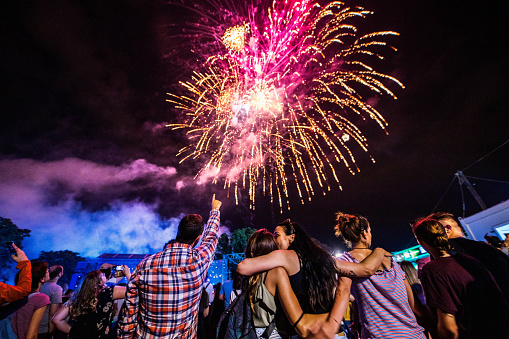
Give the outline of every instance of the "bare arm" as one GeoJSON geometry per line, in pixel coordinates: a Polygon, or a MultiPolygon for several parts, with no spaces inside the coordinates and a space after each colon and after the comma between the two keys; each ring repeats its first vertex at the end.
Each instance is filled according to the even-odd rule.
{"type": "MultiPolygon", "coordinates": [[[[291,287],[287,272],[282,267],[278,267],[268,272],[266,284],[274,285],[275,289],[275,295],[279,298],[289,322],[294,325],[296,330],[300,336],[307,338],[313,334],[318,332],[321,326],[325,321],[328,314],[304,314],[296,296],[295,295],[291,287]]],[[[272,288],[272,287],[268,286],[270,293],[272,288]]]]}
{"type": "Polygon", "coordinates": [[[69,316],[69,310],[66,302],[56,313],[53,318],[52,321],[56,328],[61,331],[65,333],[69,333],[70,332],[71,326],[68,324],[66,320],[69,316]]]}
{"type": "Polygon", "coordinates": [[[56,304],[50,304],[49,315],[48,320],[49,318],[48,330],[49,328],[49,333],[53,333],[55,327],[51,320],[55,314],[60,308],[63,305],[60,303],[56,304]]]}
{"type": "Polygon", "coordinates": [[[339,270],[341,275],[349,277],[368,277],[374,274],[381,264],[385,256],[390,256],[392,255],[381,248],[376,248],[372,253],[361,262],[357,263],[343,261],[336,259],[336,265],[339,270]]]}
{"type": "Polygon", "coordinates": [[[113,291],[113,300],[124,299],[126,296],[126,287],[124,286],[114,286],[113,291]]]}
{"type": "MultiPolygon", "coordinates": [[[[340,277],[339,284],[336,290],[334,303],[328,318],[326,322],[322,325],[320,330],[316,338],[331,338],[338,333],[342,320],[347,309],[349,305],[350,291],[352,280],[346,277],[340,277]]],[[[309,338],[315,338],[314,335],[309,338]]]]}
{"type": "Polygon", "coordinates": [[[454,315],[444,312],[437,308],[437,317],[438,322],[437,327],[440,338],[445,339],[457,339],[459,336],[459,332],[457,323],[454,315]]]}
{"type": "Polygon", "coordinates": [[[424,311],[420,302],[416,301],[415,298],[413,291],[407,280],[406,279],[404,280],[406,291],[407,291],[408,299],[409,304],[413,312],[418,316],[422,316],[424,315],[424,311]]]}
{"type": "Polygon", "coordinates": [[[26,339],[37,339],[38,335],[38,331],[41,320],[47,307],[48,306],[44,306],[34,311],[31,318],[28,330],[26,335],[26,339]]]}
{"type": "Polygon", "coordinates": [[[294,251],[284,250],[277,250],[268,254],[260,256],[253,258],[249,258],[245,259],[238,264],[237,271],[239,273],[246,276],[250,276],[254,274],[270,270],[277,267],[283,267],[287,272],[292,271],[292,263],[296,256],[297,264],[298,262],[298,258],[294,251]]]}

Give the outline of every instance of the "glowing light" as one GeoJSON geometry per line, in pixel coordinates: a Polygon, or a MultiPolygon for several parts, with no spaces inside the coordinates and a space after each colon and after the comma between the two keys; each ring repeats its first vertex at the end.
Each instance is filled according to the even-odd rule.
{"type": "Polygon", "coordinates": [[[246,4],[241,11],[238,7],[242,2],[231,3],[225,0],[226,4],[236,8],[223,18],[223,24],[198,25],[204,38],[215,38],[212,49],[210,44],[196,44],[196,48],[207,46],[198,52],[205,58],[204,68],[194,72],[190,80],[180,83],[189,94],[179,96],[172,94],[169,100],[185,113],[183,121],[168,125],[174,129],[186,129],[190,143],[179,151],[182,161],[189,159],[206,159],[197,177],[207,173],[213,183],[221,182],[228,191],[233,190],[237,203],[240,190],[245,189],[249,192],[250,207],[254,209],[257,193],[268,194],[282,209],[284,205],[289,209],[289,182],[295,187],[302,203],[313,196],[317,186],[324,193],[331,189],[330,183],[336,183],[340,190],[338,168],[346,168],[352,175],[359,171],[353,152],[368,152],[367,140],[355,122],[359,120],[372,120],[383,129],[388,125],[382,116],[364,97],[385,94],[396,98],[386,83],[404,87],[396,78],[378,72],[367,63],[369,58],[384,59],[378,52],[388,44],[380,39],[398,33],[387,31],[359,35],[356,27],[348,22],[356,18],[363,18],[372,13],[361,8],[344,7],[341,2],[333,2],[323,7],[311,0],[272,2],[271,6],[263,6],[264,2],[257,2],[256,6],[246,4]],[[229,27],[222,33],[218,31],[222,27],[229,27]],[[232,22],[247,22],[241,26],[232,22]]]}
{"type": "Polygon", "coordinates": [[[243,50],[246,43],[246,36],[249,32],[249,24],[245,24],[243,25],[235,26],[227,29],[222,37],[222,41],[225,46],[230,50],[237,51],[237,52],[243,50]]]}

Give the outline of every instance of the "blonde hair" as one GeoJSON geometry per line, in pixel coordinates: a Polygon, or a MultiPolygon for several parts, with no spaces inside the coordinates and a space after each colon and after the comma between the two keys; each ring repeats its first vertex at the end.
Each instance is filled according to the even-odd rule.
{"type": "Polygon", "coordinates": [[[417,271],[412,263],[404,260],[399,263],[400,266],[405,273],[406,277],[407,280],[410,286],[412,286],[416,284],[421,284],[421,283],[418,277],[418,271],[417,271]]]}

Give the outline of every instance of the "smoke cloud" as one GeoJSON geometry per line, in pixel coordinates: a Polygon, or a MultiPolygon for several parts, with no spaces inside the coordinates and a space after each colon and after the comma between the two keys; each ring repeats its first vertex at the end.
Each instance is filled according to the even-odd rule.
{"type": "MultiPolygon", "coordinates": [[[[163,218],[157,211],[160,203],[157,199],[151,202],[144,201],[135,194],[142,188],[157,190],[171,182],[175,182],[177,173],[174,167],[160,167],[149,163],[141,159],[119,166],[105,165],[75,158],[68,158],[51,162],[42,162],[29,159],[0,160],[0,216],[11,219],[18,227],[32,230],[31,236],[24,241],[24,249],[31,259],[39,256],[40,251],[61,250],[71,250],[79,253],[83,256],[94,257],[104,253],[154,253],[161,250],[166,242],[175,237],[178,224],[183,214],[175,211],[175,216],[163,218]],[[83,196],[87,196],[89,201],[101,201],[100,205],[91,208],[89,202],[84,202],[83,196]]],[[[184,181],[178,180],[173,189],[181,189],[184,181]]]]}

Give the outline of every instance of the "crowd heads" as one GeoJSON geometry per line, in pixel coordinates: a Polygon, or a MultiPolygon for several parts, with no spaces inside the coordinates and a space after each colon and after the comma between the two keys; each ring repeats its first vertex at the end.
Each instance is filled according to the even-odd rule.
{"type": "Polygon", "coordinates": [[[418,270],[408,261],[396,263],[391,254],[380,248],[372,249],[371,225],[364,216],[339,212],[335,214],[334,234],[343,238],[351,250],[336,259],[306,232],[301,225],[288,218],[275,226],[273,233],[265,228],[257,230],[249,237],[245,250],[245,259],[236,266],[233,279],[216,288],[218,298],[209,297],[208,269],[213,260],[219,236],[221,202],[213,196],[210,214],[206,223],[200,214],[188,214],[180,220],[175,239],[168,241],[162,251],[143,259],[132,273],[127,266],[121,265],[128,284],[111,283],[113,265],[105,264],[85,276],[78,291],[62,302],[62,288],[58,287],[59,298],[52,298],[59,278],[63,275],[63,267],[40,261],[29,261],[24,252],[14,245],[12,259],[18,264],[14,287],[0,282],[0,315],[11,315],[12,320],[0,319],[0,337],[7,337],[3,331],[11,326],[16,338],[58,339],[60,335],[74,339],[87,338],[169,338],[200,339],[212,336],[221,314],[225,315],[235,304],[234,299],[246,300],[252,313],[253,325],[257,338],[333,338],[338,332],[346,310],[350,310],[355,325],[351,330],[366,338],[444,338],[453,337],[463,339],[473,337],[506,338],[509,328],[509,257],[499,249],[482,242],[466,239],[460,223],[453,214],[441,212],[431,214],[412,223],[412,230],[417,240],[433,258],[418,270]]]}

